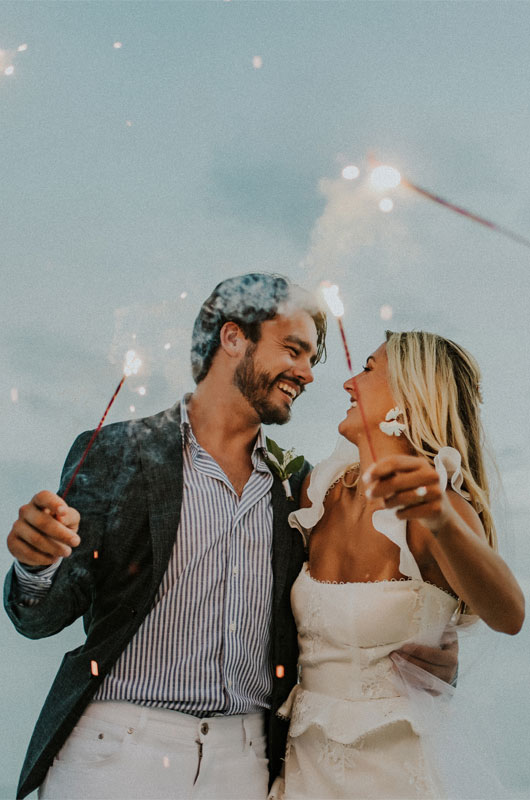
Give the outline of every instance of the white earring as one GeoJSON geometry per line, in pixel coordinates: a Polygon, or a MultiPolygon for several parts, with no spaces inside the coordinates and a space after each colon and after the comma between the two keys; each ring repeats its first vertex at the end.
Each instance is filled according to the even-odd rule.
{"type": "Polygon", "coordinates": [[[385,421],[381,422],[379,425],[380,430],[387,435],[399,437],[403,431],[405,431],[407,427],[405,423],[401,423],[397,421],[398,416],[404,417],[403,411],[398,407],[392,409],[386,414],[385,421]]]}

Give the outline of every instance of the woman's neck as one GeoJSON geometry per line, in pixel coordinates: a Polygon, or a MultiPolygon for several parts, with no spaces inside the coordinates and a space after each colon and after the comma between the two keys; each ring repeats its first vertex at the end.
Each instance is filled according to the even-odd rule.
{"type": "Polygon", "coordinates": [[[409,455],[415,453],[410,443],[403,434],[399,437],[393,436],[389,436],[380,431],[371,431],[371,448],[365,434],[359,437],[359,441],[356,444],[359,450],[360,476],[374,463],[374,457],[375,455],[375,462],[392,455],[409,455]]]}

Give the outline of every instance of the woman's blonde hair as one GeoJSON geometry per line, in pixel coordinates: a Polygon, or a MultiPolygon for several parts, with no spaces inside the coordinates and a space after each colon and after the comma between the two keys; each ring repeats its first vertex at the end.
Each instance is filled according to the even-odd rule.
{"type": "Polygon", "coordinates": [[[396,403],[404,413],[407,426],[405,434],[416,452],[428,458],[431,462],[442,447],[449,446],[458,450],[462,457],[463,489],[468,493],[470,502],[480,516],[488,542],[493,549],[497,550],[497,536],[490,508],[490,495],[483,454],[484,436],[480,416],[481,391],[480,386],[481,375],[477,362],[466,350],[455,343],[438,335],[419,331],[397,333],[386,331],[386,347],[391,389],[396,403]]]}

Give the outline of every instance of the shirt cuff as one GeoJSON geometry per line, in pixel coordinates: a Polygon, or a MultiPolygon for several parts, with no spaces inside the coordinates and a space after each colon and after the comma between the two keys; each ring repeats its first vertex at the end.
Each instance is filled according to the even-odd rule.
{"type": "Polygon", "coordinates": [[[51,565],[37,568],[23,565],[18,561],[14,561],[14,569],[17,580],[17,599],[25,605],[34,605],[45,597],[52,585],[54,577],[63,559],[61,557],[51,565]]]}

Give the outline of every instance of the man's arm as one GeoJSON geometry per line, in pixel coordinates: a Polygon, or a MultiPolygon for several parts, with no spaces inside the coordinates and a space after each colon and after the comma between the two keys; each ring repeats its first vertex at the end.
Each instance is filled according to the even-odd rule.
{"type": "Polygon", "coordinates": [[[8,574],[5,583],[4,596],[6,610],[17,630],[32,639],[53,635],[85,613],[91,602],[94,577],[94,551],[100,549],[107,518],[109,484],[103,437],[95,444],[73,486],[69,496],[70,507],[60,496],[79,460],[92,433],[87,431],[76,439],[67,457],[63,470],[59,493],[39,492],[28,505],[22,506],[8,538],[8,547],[15,558],[28,567],[49,567],[63,558],[48,587],[40,587],[38,602],[29,603],[24,593],[23,581],[19,583],[14,566],[8,574]]]}
{"type": "Polygon", "coordinates": [[[456,685],[458,669],[458,655],[459,649],[457,636],[437,647],[433,647],[411,643],[413,644],[404,645],[402,649],[395,651],[406,660],[433,675],[437,678],[449,684],[456,685]]]}

